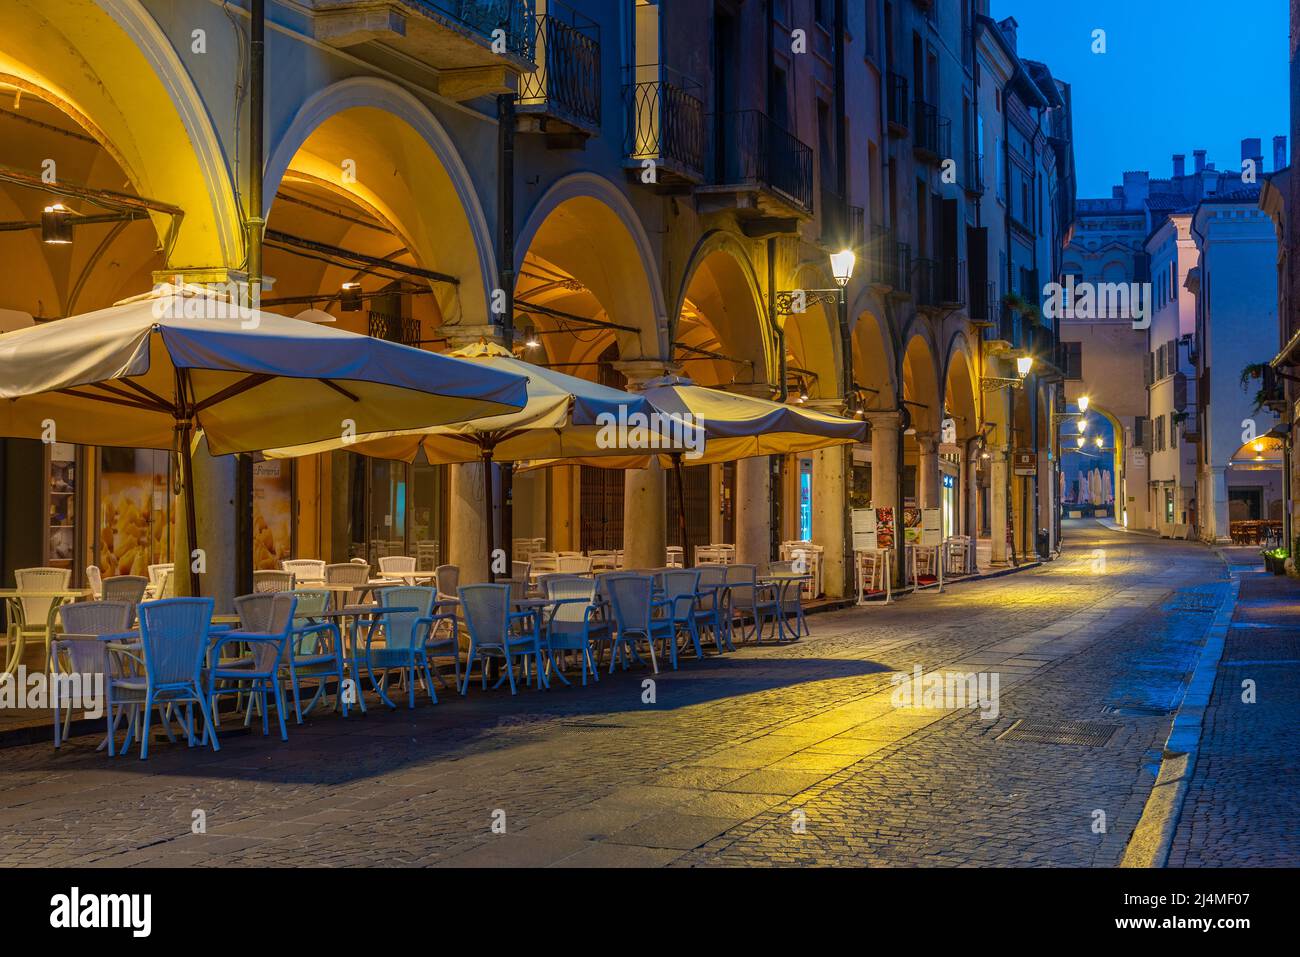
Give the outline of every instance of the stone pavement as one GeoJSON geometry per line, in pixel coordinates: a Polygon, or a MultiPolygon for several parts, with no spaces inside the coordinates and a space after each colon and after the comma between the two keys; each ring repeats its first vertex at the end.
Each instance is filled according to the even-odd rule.
{"type": "MultiPolygon", "coordinates": [[[[1204,722],[1200,747],[1168,859],[1169,866],[1294,866],[1300,859],[1300,756],[1296,755],[1300,734],[1300,582],[1264,572],[1255,548],[1250,566],[1233,569],[1241,578],[1240,594],[1204,722]],[[1247,702],[1247,681],[1253,684],[1254,702],[1247,702]]],[[[1229,560],[1243,561],[1235,548],[1229,560]]]]}
{"type": "Polygon", "coordinates": [[[290,731],[290,741],[227,733],[219,754],[160,743],[147,763],[95,754],[93,737],[77,739],[60,752],[36,745],[0,751],[0,865],[554,865],[583,866],[853,864],[1116,864],[1144,804],[1180,690],[1226,582],[1223,562],[1201,545],[1134,537],[1082,521],[1068,524],[1063,558],[1030,571],[905,598],[891,606],[832,612],[809,619],[814,634],[795,644],[744,646],[734,655],[693,661],[653,681],[641,670],[606,675],[597,686],[508,693],[471,690],[466,699],[444,691],[438,705],[345,719],[326,714],[290,731]],[[963,707],[894,707],[891,675],[916,669],[998,675],[997,717],[963,707]],[[1113,730],[1101,746],[998,739],[1019,720],[1085,720],[1113,730]],[[207,833],[192,833],[200,816],[207,833]]]}

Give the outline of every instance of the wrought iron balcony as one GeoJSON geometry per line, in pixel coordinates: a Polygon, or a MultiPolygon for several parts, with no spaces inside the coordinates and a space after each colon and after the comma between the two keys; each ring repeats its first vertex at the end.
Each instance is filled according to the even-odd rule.
{"type": "Polygon", "coordinates": [[[625,154],[630,165],[646,168],[648,160],[654,162],[655,176],[653,182],[673,185],[678,182],[700,183],[703,178],[705,159],[705,114],[699,86],[664,67],[636,67],[635,75],[654,74],[654,79],[635,79],[625,85],[625,154]]]}
{"type": "Polygon", "coordinates": [[[938,162],[951,156],[951,121],[939,113],[937,107],[918,99],[914,104],[914,112],[913,149],[918,155],[931,162],[938,162]]]}
{"type": "Polygon", "coordinates": [[[900,137],[906,135],[910,123],[909,112],[908,83],[907,78],[892,72],[886,75],[887,118],[891,135],[900,137]]]}
{"type": "Polygon", "coordinates": [[[598,24],[553,0],[548,0],[547,13],[535,15],[535,72],[521,76],[518,103],[518,112],[543,117],[543,132],[553,132],[545,120],[558,120],[562,126],[591,133],[598,131],[601,121],[601,48],[598,24]]]}
{"type": "Polygon", "coordinates": [[[966,157],[966,163],[964,171],[964,187],[966,192],[973,195],[980,195],[985,191],[984,168],[984,155],[976,152],[967,152],[966,157]]]}
{"type": "Polygon", "coordinates": [[[946,308],[958,308],[966,300],[965,285],[966,262],[956,260],[937,260],[918,257],[913,264],[913,293],[918,307],[946,308]]]}
{"type": "Polygon", "coordinates": [[[972,281],[969,288],[968,315],[972,322],[994,323],[998,313],[996,283],[991,281],[981,282],[972,281]]]}
{"type": "Polygon", "coordinates": [[[376,3],[371,0],[326,0],[317,4],[310,14],[313,38],[332,47],[347,48],[376,40],[405,55],[437,69],[436,90],[445,96],[462,101],[489,94],[515,91],[519,75],[532,71],[536,42],[535,0],[403,0],[391,3],[376,3]]]}
{"type": "Polygon", "coordinates": [[[871,227],[871,231],[866,243],[864,256],[870,282],[904,294],[910,293],[912,289],[911,253],[909,244],[896,241],[893,231],[877,224],[871,227]]]}
{"type": "Polygon", "coordinates": [[[760,192],[760,206],[768,205],[765,212],[776,213],[794,211],[810,215],[813,211],[813,154],[811,148],[774,122],[760,110],[742,110],[711,116],[713,135],[709,167],[711,186],[729,191],[737,189],[760,192]],[[778,209],[764,203],[765,200],[776,199],[778,209]]]}
{"type": "Polygon", "coordinates": [[[836,191],[822,188],[820,196],[820,213],[821,225],[820,234],[823,244],[832,249],[850,248],[859,253],[861,259],[866,240],[865,227],[865,212],[862,207],[844,203],[843,199],[836,191]]]}

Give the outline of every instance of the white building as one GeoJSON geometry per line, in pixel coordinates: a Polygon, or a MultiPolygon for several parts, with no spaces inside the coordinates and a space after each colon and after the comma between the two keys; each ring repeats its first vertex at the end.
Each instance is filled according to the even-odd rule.
{"type": "Polygon", "coordinates": [[[1188,278],[1188,287],[1196,296],[1196,369],[1202,385],[1198,395],[1201,434],[1197,497],[1201,537],[1208,541],[1228,541],[1230,521],[1282,517],[1281,473],[1278,469],[1256,470],[1238,456],[1239,450],[1270,429],[1277,419],[1271,411],[1256,406],[1261,380],[1242,378],[1247,368],[1270,360],[1278,340],[1276,234],[1268,214],[1258,207],[1259,186],[1249,185],[1201,201],[1191,221],[1190,230],[1199,254],[1199,265],[1188,278]]]}

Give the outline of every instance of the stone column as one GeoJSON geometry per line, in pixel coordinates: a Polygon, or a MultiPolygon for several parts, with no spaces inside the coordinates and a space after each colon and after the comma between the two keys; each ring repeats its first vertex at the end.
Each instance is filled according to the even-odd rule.
{"type": "Polygon", "coordinates": [[[1213,500],[1207,504],[1212,507],[1213,523],[1213,541],[1217,543],[1225,543],[1230,542],[1230,518],[1228,497],[1227,468],[1214,467],[1212,471],[1212,478],[1211,485],[1213,500]]]}
{"type": "Polygon", "coordinates": [[[1005,448],[990,447],[990,512],[991,562],[992,566],[1005,566],[1008,562],[1008,552],[1006,538],[1010,503],[1008,499],[1008,471],[1007,452],[1005,448]]]}
{"type": "Polygon", "coordinates": [[[977,449],[972,454],[964,463],[963,475],[966,504],[966,522],[959,534],[969,535],[972,540],[972,548],[978,536],[980,524],[978,472],[981,462],[982,452],[977,449]]]}
{"type": "MultiPolygon", "coordinates": [[[[648,469],[629,469],[625,473],[624,514],[624,539],[625,567],[632,569],[660,568],[666,563],[666,546],[667,474],[655,460],[648,469]]],[[[624,360],[614,365],[626,377],[628,391],[639,391],[646,383],[671,371],[670,366],[661,360],[624,360]]]]}
{"type": "MultiPolygon", "coordinates": [[[[460,571],[460,583],[467,584],[488,581],[487,525],[488,504],[485,500],[483,465],[477,462],[448,465],[449,493],[447,563],[457,566],[460,571]]],[[[500,327],[488,324],[482,325],[459,324],[441,327],[447,338],[449,352],[484,340],[502,344],[500,327]]],[[[508,561],[510,544],[497,540],[495,546],[506,551],[508,561]]],[[[496,510],[494,501],[492,514],[495,522],[496,510]]]]}
{"type": "Polygon", "coordinates": [[[771,559],[771,498],[769,461],[767,456],[756,456],[736,461],[736,513],[735,518],[737,563],[758,565],[761,571],[771,559]]]}
{"type": "Polygon", "coordinates": [[[915,436],[919,449],[917,479],[917,502],[921,508],[939,508],[941,503],[941,480],[938,449],[940,442],[939,433],[924,433],[918,432],[915,436]]]}
{"type": "Polygon", "coordinates": [[[847,493],[844,482],[846,456],[851,455],[852,446],[837,446],[812,452],[813,465],[812,478],[812,539],[814,544],[823,546],[823,585],[827,598],[846,597],[846,562],[844,533],[845,513],[848,508],[847,493]]]}
{"type": "MultiPolygon", "coordinates": [[[[898,412],[867,412],[870,429],[872,462],[871,495],[873,508],[896,508],[901,477],[898,471],[898,454],[901,437],[901,417],[898,412]]],[[[902,520],[900,515],[895,523],[902,520]]]]}

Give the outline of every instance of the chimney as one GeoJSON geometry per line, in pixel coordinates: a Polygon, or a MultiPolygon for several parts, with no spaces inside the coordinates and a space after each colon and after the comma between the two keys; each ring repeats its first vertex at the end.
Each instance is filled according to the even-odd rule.
{"type": "Polygon", "coordinates": [[[1257,137],[1243,138],[1240,145],[1241,155],[1241,164],[1243,168],[1247,160],[1253,161],[1255,174],[1260,176],[1263,172],[1263,160],[1261,139],[1257,137]]]}
{"type": "Polygon", "coordinates": [[[1182,178],[1185,174],[1185,154],[1173,154],[1173,174],[1174,178],[1182,178]]]}
{"type": "Polygon", "coordinates": [[[1011,16],[1009,16],[998,23],[999,29],[1007,43],[1013,52],[1017,52],[1017,38],[1018,22],[1011,16]]]}
{"type": "Polygon", "coordinates": [[[1206,149],[1198,149],[1193,151],[1194,165],[1194,172],[1199,173],[1203,171],[1205,166],[1206,149]]]}
{"type": "Polygon", "coordinates": [[[1287,137],[1283,135],[1273,137],[1273,163],[1275,171],[1285,168],[1287,164],[1287,137]]]}

